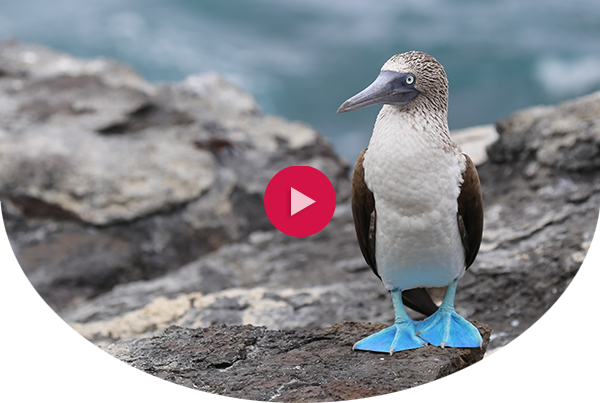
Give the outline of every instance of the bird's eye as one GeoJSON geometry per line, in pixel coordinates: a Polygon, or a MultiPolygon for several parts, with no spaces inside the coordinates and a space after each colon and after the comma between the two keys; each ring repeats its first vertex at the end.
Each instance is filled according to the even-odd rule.
{"type": "Polygon", "coordinates": [[[411,75],[408,75],[406,78],[406,84],[410,85],[414,83],[415,79],[415,77],[411,75]]]}

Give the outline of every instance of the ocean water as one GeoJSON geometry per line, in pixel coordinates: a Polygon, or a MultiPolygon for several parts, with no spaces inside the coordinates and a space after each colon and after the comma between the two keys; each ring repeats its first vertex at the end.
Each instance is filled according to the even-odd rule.
{"type": "Polygon", "coordinates": [[[450,81],[449,121],[451,129],[491,123],[527,106],[553,103],[600,90],[600,0],[498,0],[494,1],[454,0],[401,1],[397,0],[211,0],[87,0],[0,0],[0,40],[11,38],[44,44],[80,57],[110,57],[131,65],[151,81],[173,81],[198,72],[216,71],[255,96],[265,112],[308,123],[323,133],[351,163],[367,144],[379,106],[345,114],[335,114],[339,104],[372,82],[382,65],[391,55],[410,50],[429,52],[444,65],[450,81]]]}

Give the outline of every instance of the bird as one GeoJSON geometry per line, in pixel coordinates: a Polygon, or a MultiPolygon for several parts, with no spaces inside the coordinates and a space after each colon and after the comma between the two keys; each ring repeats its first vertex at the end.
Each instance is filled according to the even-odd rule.
{"type": "Polygon", "coordinates": [[[383,66],[375,81],[362,91],[345,101],[338,109],[338,113],[350,112],[372,105],[383,105],[377,117],[368,147],[359,154],[353,171],[351,206],[359,247],[368,265],[391,294],[395,315],[394,324],[357,342],[352,349],[391,353],[419,348],[428,344],[443,347],[482,347],[482,337],[477,328],[456,312],[454,303],[457,284],[478,254],[483,232],[483,206],[480,180],[474,163],[451,138],[447,120],[449,87],[445,69],[435,58],[425,52],[411,51],[392,56],[383,66]],[[447,287],[445,296],[439,308],[432,300],[426,287],[447,287]],[[421,321],[411,320],[403,304],[428,316],[421,321]]]}

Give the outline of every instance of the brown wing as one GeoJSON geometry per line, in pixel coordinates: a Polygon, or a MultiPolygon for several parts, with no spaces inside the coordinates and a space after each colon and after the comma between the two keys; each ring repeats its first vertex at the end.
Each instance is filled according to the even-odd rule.
{"type": "Polygon", "coordinates": [[[352,182],[352,196],[351,200],[352,210],[357,238],[361,251],[368,265],[378,277],[375,255],[375,234],[376,216],[374,195],[368,188],[364,180],[364,172],[363,163],[365,154],[368,149],[364,149],[360,154],[356,162],[353,173],[352,182]]]}
{"type": "Polygon", "coordinates": [[[458,198],[458,209],[457,216],[459,229],[463,246],[465,253],[465,265],[467,269],[471,266],[479,250],[482,238],[483,224],[483,210],[481,186],[475,165],[468,155],[464,154],[466,159],[466,170],[462,175],[463,179],[463,183],[461,187],[461,192],[458,198]]]}
{"type": "MultiPolygon", "coordinates": [[[[367,150],[362,151],[357,160],[354,168],[352,180],[352,198],[351,202],[353,215],[358,242],[362,253],[367,263],[374,273],[380,278],[377,269],[375,254],[375,242],[376,212],[374,195],[368,188],[364,180],[364,172],[363,163],[365,154],[367,150]]],[[[428,292],[422,288],[417,288],[403,291],[402,295],[404,304],[418,312],[428,316],[434,313],[438,307],[432,300],[428,292]]]]}

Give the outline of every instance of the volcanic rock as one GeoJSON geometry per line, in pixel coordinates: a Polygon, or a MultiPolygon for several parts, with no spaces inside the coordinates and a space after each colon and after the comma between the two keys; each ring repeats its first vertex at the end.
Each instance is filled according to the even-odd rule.
{"type": "MultiPolygon", "coordinates": [[[[215,74],[194,75],[178,83],[148,83],[133,70],[117,62],[103,59],[82,60],[36,45],[8,41],[0,44],[0,198],[7,232],[18,261],[35,288],[57,313],[88,339],[131,364],[156,375],[198,389],[240,397],[281,400],[339,400],[390,392],[408,386],[417,377],[430,381],[481,359],[479,355],[466,359],[462,352],[431,347],[390,356],[351,351],[352,342],[394,320],[390,295],[364,262],[356,241],[349,203],[349,167],[320,134],[306,125],[263,114],[253,98],[215,74]],[[323,231],[304,239],[291,238],[274,229],[264,213],[263,194],[269,179],[281,169],[293,165],[310,165],[323,171],[333,183],[338,201],[333,219],[323,231]],[[243,380],[257,373],[243,366],[257,357],[270,364],[261,368],[281,381],[279,390],[243,380]],[[240,382],[229,388],[225,377],[203,384],[201,371],[239,376],[240,382]],[[349,372],[323,370],[328,362],[350,362],[349,372]],[[381,371],[380,378],[364,377],[368,364],[381,371]]],[[[519,111],[496,124],[456,133],[456,138],[477,157],[484,198],[485,224],[481,252],[458,286],[456,307],[459,314],[491,326],[489,349],[500,348],[523,332],[551,307],[571,281],[588,251],[597,221],[600,196],[600,92],[554,106],[540,106],[519,111]]],[[[430,290],[438,301],[444,290],[430,290]]]]}

